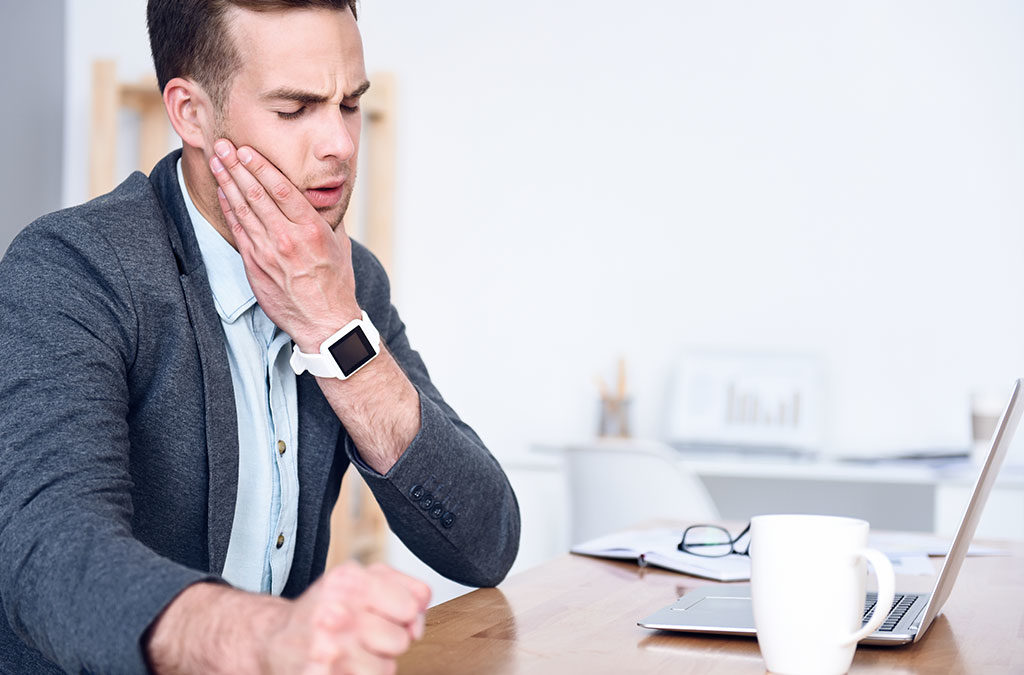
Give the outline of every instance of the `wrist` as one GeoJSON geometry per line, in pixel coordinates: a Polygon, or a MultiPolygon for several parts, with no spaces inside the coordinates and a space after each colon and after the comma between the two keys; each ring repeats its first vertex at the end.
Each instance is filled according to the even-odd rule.
{"type": "Polygon", "coordinates": [[[341,328],[350,322],[362,318],[362,311],[357,304],[350,308],[346,308],[327,317],[317,321],[316,325],[312,325],[294,335],[289,335],[297,347],[306,354],[314,354],[318,353],[323,342],[329,338],[341,328]]]}
{"type": "Polygon", "coordinates": [[[420,405],[419,394],[390,352],[383,347],[380,355],[354,378],[343,381],[326,378],[318,379],[322,390],[349,434],[363,460],[381,475],[386,474],[407,449],[420,429],[420,405]]]}
{"type": "Polygon", "coordinates": [[[152,626],[146,644],[146,653],[153,671],[160,673],[182,673],[259,672],[266,659],[267,637],[279,628],[286,615],[288,601],[276,597],[251,594],[223,585],[211,583],[198,583],[186,589],[172,601],[152,626]]]}

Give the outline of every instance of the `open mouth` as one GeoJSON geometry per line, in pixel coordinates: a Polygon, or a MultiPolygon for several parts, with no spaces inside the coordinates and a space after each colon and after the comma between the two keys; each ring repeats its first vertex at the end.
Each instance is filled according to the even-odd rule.
{"type": "Polygon", "coordinates": [[[333,206],[338,203],[341,198],[344,182],[338,182],[319,187],[306,189],[304,192],[309,202],[316,208],[324,208],[333,206]]]}

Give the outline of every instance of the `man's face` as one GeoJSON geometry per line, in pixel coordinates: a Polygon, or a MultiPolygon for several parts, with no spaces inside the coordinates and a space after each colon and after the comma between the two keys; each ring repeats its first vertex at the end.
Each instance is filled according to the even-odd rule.
{"type": "Polygon", "coordinates": [[[333,229],[339,225],[348,206],[354,183],[361,122],[359,98],[368,86],[360,37],[354,16],[347,10],[307,9],[260,13],[234,8],[227,17],[228,32],[242,63],[233,79],[221,121],[212,138],[226,137],[237,146],[249,145],[269,159],[297,186],[333,229]]]}

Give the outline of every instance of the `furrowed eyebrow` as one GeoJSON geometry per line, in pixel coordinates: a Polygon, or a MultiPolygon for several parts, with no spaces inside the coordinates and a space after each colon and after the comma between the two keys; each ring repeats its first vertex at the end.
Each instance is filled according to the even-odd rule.
{"type": "Polygon", "coordinates": [[[363,96],[370,87],[370,81],[364,81],[361,85],[354,90],[351,94],[349,94],[344,98],[357,98],[363,96]]]}
{"type": "Polygon", "coordinates": [[[261,97],[267,100],[277,100],[292,101],[305,104],[318,104],[327,102],[327,97],[318,93],[283,87],[276,89],[266,93],[261,97]]]}
{"type": "MultiPolygon", "coordinates": [[[[262,95],[262,99],[281,101],[279,100],[291,101],[307,105],[322,104],[328,102],[328,97],[319,93],[301,90],[286,87],[282,87],[266,93],[262,95]]],[[[344,95],[346,99],[360,97],[370,88],[370,81],[365,81],[351,93],[344,95]]]]}

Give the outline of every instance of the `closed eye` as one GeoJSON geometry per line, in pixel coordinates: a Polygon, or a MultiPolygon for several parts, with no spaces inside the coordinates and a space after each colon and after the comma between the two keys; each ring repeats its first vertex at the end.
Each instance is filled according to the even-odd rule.
{"type": "Polygon", "coordinates": [[[294,119],[299,117],[307,110],[306,106],[303,106],[292,112],[281,111],[277,111],[278,117],[282,119],[294,119]]]}

